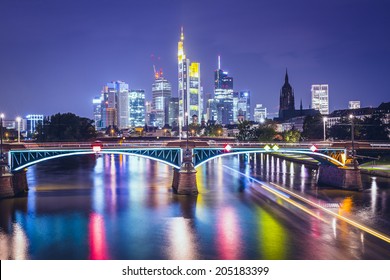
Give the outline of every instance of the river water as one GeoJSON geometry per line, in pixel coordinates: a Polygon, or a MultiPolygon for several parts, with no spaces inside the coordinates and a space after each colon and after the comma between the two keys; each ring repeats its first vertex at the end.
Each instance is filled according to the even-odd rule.
{"type": "Polygon", "coordinates": [[[272,182],[323,205],[338,214],[343,215],[390,236],[390,179],[363,177],[365,191],[359,192],[319,188],[315,182],[316,170],[307,166],[269,156],[257,157],[254,163],[246,157],[232,156],[221,158],[208,162],[197,170],[199,195],[195,197],[179,196],[173,193],[171,188],[172,170],[170,166],[147,159],[121,155],[104,155],[97,158],[90,155],[64,158],[43,162],[29,168],[28,173],[29,192],[23,197],[0,200],[0,259],[390,259],[390,247],[388,243],[333,217],[325,217],[321,220],[256,194],[251,189],[260,185],[259,181],[272,182]]]}

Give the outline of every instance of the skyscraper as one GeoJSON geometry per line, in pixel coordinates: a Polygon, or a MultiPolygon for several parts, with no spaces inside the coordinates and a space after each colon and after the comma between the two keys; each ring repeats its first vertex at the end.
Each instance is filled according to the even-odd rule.
{"type": "Polygon", "coordinates": [[[165,124],[169,124],[169,101],[171,97],[172,93],[171,88],[171,84],[161,75],[163,74],[157,72],[155,76],[155,81],[152,86],[152,95],[153,99],[152,106],[152,110],[155,111],[156,117],[156,126],[162,128],[165,124]]]}
{"type": "Polygon", "coordinates": [[[250,91],[241,91],[238,96],[237,111],[237,115],[239,116],[243,116],[245,120],[249,120],[251,119],[250,108],[250,95],[251,95],[250,91]]]}
{"type": "Polygon", "coordinates": [[[145,125],[145,92],[146,91],[138,89],[140,90],[130,90],[129,97],[130,122],[130,126],[133,127],[141,127],[145,125]]]}
{"type": "MultiPolygon", "coordinates": [[[[237,120],[237,112],[234,111],[234,105],[233,82],[233,78],[228,76],[228,72],[222,70],[220,62],[220,56],[218,56],[218,68],[214,74],[215,81],[214,86],[214,93],[215,105],[217,112],[217,117],[216,121],[222,124],[231,124],[237,120]]],[[[236,104],[238,101],[238,92],[236,98],[236,104]]]]}
{"type": "Polygon", "coordinates": [[[95,128],[96,130],[100,130],[102,127],[102,97],[95,97],[92,102],[93,102],[93,116],[95,128]]]}
{"type": "Polygon", "coordinates": [[[280,94],[279,118],[281,120],[285,120],[295,116],[295,105],[294,92],[289,82],[288,74],[286,68],[285,81],[285,82],[281,89],[280,94]]]}
{"type": "Polygon", "coordinates": [[[168,113],[169,119],[169,125],[173,127],[177,127],[179,124],[179,118],[178,120],[179,114],[179,98],[177,97],[171,97],[169,101],[169,115],[168,113]]]}
{"type": "Polygon", "coordinates": [[[327,84],[319,84],[315,85],[312,85],[311,89],[312,97],[312,109],[314,109],[319,110],[322,115],[328,115],[329,113],[329,88],[327,84]]]}
{"type": "Polygon", "coordinates": [[[190,64],[190,60],[186,58],[184,50],[184,37],[183,28],[181,28],[181,33],[180,40],[178,43],[178,82],[179,106],[179,113],[184,121],[184,125],[188,125],[194,115],[201,116],[202,112],[202,106],[201,104],[202,100],[201,96],[202,92],[200,76],[200,64],[195,62],[190,64]]]}

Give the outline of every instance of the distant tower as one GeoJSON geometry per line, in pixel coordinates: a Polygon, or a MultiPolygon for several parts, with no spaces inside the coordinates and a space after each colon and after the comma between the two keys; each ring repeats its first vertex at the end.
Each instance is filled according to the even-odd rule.
{"type": "Polygon", "coordinates": [[[280,98],[279,115],[279,119],[284,120],[293,117],[295,113],[295,107],[294,92],[290,84],[289,83],[287,70],[286,68],[285,81],[285,82],[280,92],[280,98]]]}
{"type": "Polygon", "coordinates": [[[184,50],[184,38],[183,27],[181,30],[180,40],[178,43],[178,82],[179,106],[179,112],[180,116],[184,121],[184,125],[188,125],[191,121],[193,115],[201,116],[203,112],[202,103],[202,92],[200,76],[200,64],[195,62],[190,64],[190,60],[186,58],[184,50]],[[187,117],[185,118],[186,113],[187,117]]]}

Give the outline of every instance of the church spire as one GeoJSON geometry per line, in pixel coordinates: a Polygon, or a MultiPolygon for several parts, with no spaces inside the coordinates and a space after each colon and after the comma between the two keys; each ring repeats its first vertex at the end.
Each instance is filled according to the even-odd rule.
{"type": "Polygon", "coordinates": [[[285,81],[285,83],[288,83],[288,74],[287,69],[286,67],[285,81]]]}

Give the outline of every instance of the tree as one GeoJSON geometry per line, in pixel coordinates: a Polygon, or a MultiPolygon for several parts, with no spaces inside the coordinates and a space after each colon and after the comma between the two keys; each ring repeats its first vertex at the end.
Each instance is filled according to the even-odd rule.
{"type": "Polygon", "coordinates": [[[313,116],[306,116],[304,121],[303,128],[302,137],[306,139],[320,139],[323,134],[323,118],[321,114],[317,114],[313,116]]]}
{"type": "Polygon", "coordinates": [[[199,124],[195,123],[190,123],[188,127],[189,127],[189,134],[192,136],[199,135],[201,130],[201,126],[199,124]]]}
{"type": "Polygon", "coordinates": [[[62,114],[58,113],[49,117],[45,117],[44,120],[37,125],[36,141],[82,141],[92,139],[96,137],[96,133],[93,121],[87,118],[79,117],[72,113],[68,113],[62,114]]]}
{"type": "Polygon", "coordinates": [[[253,140],[253,130],[251,127],[251,123],[247,120],[243,120],[245,121],[239,121],[238,125],[239,133],[236,138],[240,141],[244,141],[253,140]]]}
{"type": "MultiPolygon", "coordinates": [[[[351,140],[351,132],[352,124],[351,122],[352,120],[346,117],[342,117],[338,123],[332,126],[329,130],[329,137],[335,140],[351,140]]],[[[359,124],[362,124],[360,120],[355,118],[353,121],[354,121],[354,136],[355,140],[359,140],[360,139],[361,131],[362,126],[359,124]]]]}
{"type": "Polygon", "coordinates": [[[363,140],[381,140],[385,141],[389,140],[389,125],[385,123],[384,123],[383,119],[386,117],[382,114],[374,114],[368,117],[365,117],[361,123],[361,129],[360,127],[361,132],[360,139],[363,140]]]}
{"type": "Polygon", "coordinates": [[[293,129],[286,131],[283,134],[283,138],[285,142],[290,142],[295,143],[300,141],[301,135],[300,131],[293,129]]]}
{"type": "Polygon", "coordinates": [[[207,136],[221,136],[223,132],[223,129],[222,125],[218,124],[216,124],[213,122],[207,122],[207,123],[204,129],[204,135],[207,136]]]}

